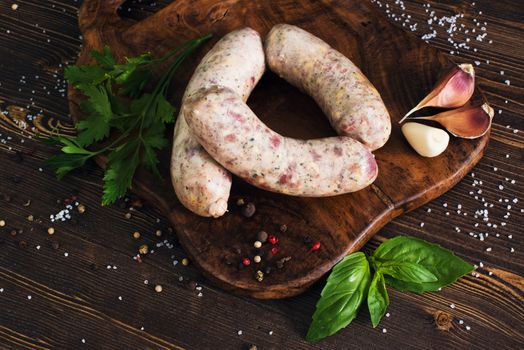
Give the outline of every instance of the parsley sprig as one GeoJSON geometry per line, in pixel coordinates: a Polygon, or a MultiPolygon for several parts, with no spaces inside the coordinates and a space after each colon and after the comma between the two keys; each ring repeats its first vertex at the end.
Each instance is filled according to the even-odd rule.
{"type": "Polygon", "coordinates": [[[80,107],[87,117],[76,124],[77,136],[71,137],[58,134],[51,137],[48,142],[61,145],[61,153],[50,158],[46,163],[61,178],[71,171],[84,165],[88,159],[101,155],[107,156],[107,163],[105,171],[102,204],[106,205],[112,203],[125,194],[132,184],[132,180],[137,169],[141,165],[151,172],[159,176],[157,151],[167,146],[168,142],[165,136],[166,125],[174,122],[175,108],[169,102],[166,96],[172,77],[182,63],[199,46],[211,37],[211,34],[189,41],[174,49],[162,58],[154,59],[150,53],[145,53],[135,57],[126,58],[124,63],[118,65],[109,48],[105,47],[101,52],[94,50],[90,55],[98,62],[94,65],[70,66],[65,69],[65,77],[69,83],[85,95],[86,99],[80,103],[80,107]],[[156,85],[152,92],[146,92],[146,87],[153,79],[152,67],[173,58],[173,60],[156,85]]]}

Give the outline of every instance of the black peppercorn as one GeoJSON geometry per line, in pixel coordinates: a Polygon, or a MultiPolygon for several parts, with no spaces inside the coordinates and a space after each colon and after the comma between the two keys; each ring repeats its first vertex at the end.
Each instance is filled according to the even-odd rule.
{"type": "Polygon", "coordinates": [[[256,208],[254,204],[250,202],[251,203],[248,203],[244,206],[241,208],[241,212],[246,218],[250,218],[251,217],[255,214],[256,208]]]}

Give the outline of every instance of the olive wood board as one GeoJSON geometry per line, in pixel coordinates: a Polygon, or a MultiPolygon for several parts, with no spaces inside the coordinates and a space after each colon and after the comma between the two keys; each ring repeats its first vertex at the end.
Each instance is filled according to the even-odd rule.
{"type": "MultiPolygon", "coordinates": [[[[344,256],[359,249],[385,224],[403,213],[423,205],[452,188],[481,158],[489,138],[489,133],[476,140],[452,139],[446,151],[436,158],[424,158],[416,154],[402,136],[398,122],[403,115],[430,91],[440,75],[453,65],[441,52],[392,24],[367,1],[327,1],[284,0],[264,1],[240,0],[178,0],[145,19],[133,20],[120,15],[117,10],[124,0],[85,0],[79,14],[79,24],[85,41],[77,64],[91,64],[90,51],[109,45],[118,60],[148,51],[158,57],[187,40],[212,32],[215,36],[184,64],[174,78],[170,95],[174,105],[178,107],[185,87],[195,67],[203,56],[222,36],[235,29],[248,26],[260,32],[263,38],[274,24],[287,23],[297,25],[321,38],[355,62],[380,92],[392,118],[392,134],[386,146],[374,152],[379,166],[379,176],[372,185],[358,192],[326,198],[300,198],[271,193],[253,187],[234,177],[228,212],[219,219],[199,217],[182,206],[173,191],[169,175],[170,150],[161,154],[162,180],[140,169],[131,190],[157,208],[169,219],[185,251],[206,277],[223,288],[240,294],[269,299],[289,297],[300,293],[325,274],[344,256]],[[252,245],[261,229],[278,237],[278,244],[265,243],[259,251],[252,245]],[[242,215],[238,199],[253,203],[257,209],[250,219],[242,215]],[[262,282],[255,278],[257,271],[266,271],[262,282]],[[247,268],[240,265],[245,256],[252,260],[247,268]],[[259,253],[262,259],[261,263],[253,263],[253,257],[259,253]],[[321,248],[312,252],[313,242],[320,242],[321,248]],[[286,224],[287,230],[281,233],[280,226],[286,224]],[[282,259],[291,258],[283,264],[282,259]]],[[[281,134],[297,138],[315,138],[335,135],[326,118],[311,98],[268,71],[256,87],[248,101],[250,106],[264,122],[281,134]]],[[[82,97],[70,87],[68,91],[72,116],[76,120],[83,118],[78,106],[82,97]]],[[[482,93],[476,88],[475,98],[483,99],[482,93]]],[[[105,159],[99,157],[98,164],[104,167],[105,159]]]]}

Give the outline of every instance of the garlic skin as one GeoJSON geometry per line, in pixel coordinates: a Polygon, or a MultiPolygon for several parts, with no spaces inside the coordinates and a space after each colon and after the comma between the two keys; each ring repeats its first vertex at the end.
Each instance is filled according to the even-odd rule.
{"type": "Polygon", "coordinates": [[[408,122],[403,125],[401,129],[404,136],[415,151],[420,155],[426,157],[434,157],[439,155],[447,148],[450,138],[448,133],[441,129],[414,122],[408,122]]]}
{"type": "Polygon", "coordinates": [[[470,64],[461,64],[456,66],[455,66],[444,75],[436,84],[431,92],[402,118],[399,123],[401,123],[410,115],[416,111],[426,107],[454,108],[463,106],[469,101],[473,94],[475,85],[475,72],[473,66],[470,64]]]}
{"type": "Polygon", "coordinates": [[[481,104],[483,105],[467,105],[460,108],[439,113],[433,116],[410,118],[414,120],[420,119],[425,120],[429,120],[437,122],[447,129],[446,130],[456,137],[470,139],[474,139],[485,135],[490,128],[494,114],[493,108],[486,103],[481,104]]]}

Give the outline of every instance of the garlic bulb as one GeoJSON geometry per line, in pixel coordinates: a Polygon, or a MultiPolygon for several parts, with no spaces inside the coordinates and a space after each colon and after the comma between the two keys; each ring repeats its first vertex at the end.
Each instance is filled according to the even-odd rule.
{"type": "Polygon", "coordinates": [[[410,122],[403,125],[401,129],[408,142],[417,153],[425,157],[434,157],[439,155],[447,148],[450,137],[444,130],[418,123],[410,122]]]}

